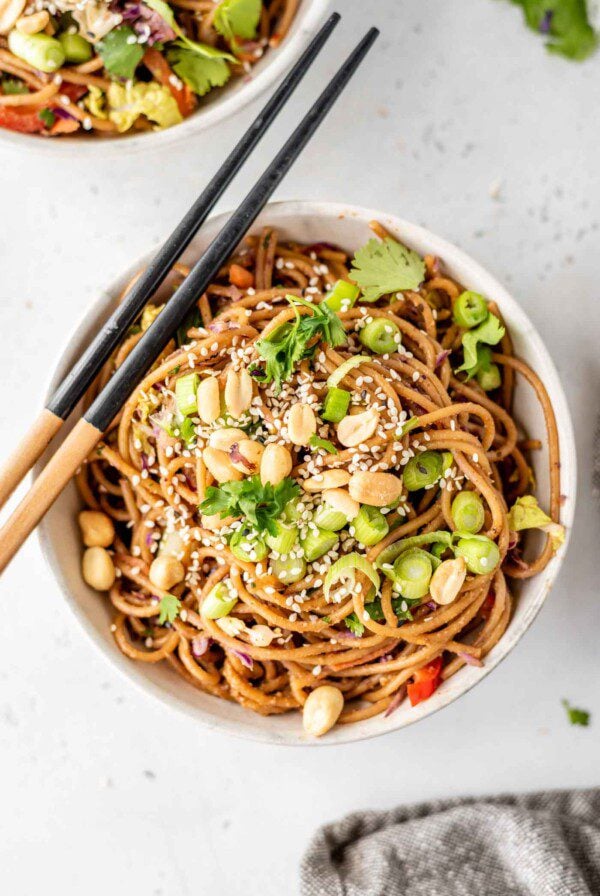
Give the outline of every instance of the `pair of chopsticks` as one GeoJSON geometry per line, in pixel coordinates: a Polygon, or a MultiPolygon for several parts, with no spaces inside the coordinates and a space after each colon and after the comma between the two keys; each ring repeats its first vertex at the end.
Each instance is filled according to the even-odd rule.
{"type": "MultiPolygon", "coordinates": [[[[0,572],[4,569],[100,439],[145,373],[185,320],[197,300],[232,253],[339,97],[379,34],[377,28],[371,28],[354,49],[246,196],[137,344],[63,442],[0,531],[0,572]]],[[[220,197],[299,84],[340,20],[335,12],[327,21],[204,190],[127,295],[73,367],[0,472],[0,508],[39,458],[96,377],[100,370],[197,232],[220,197]]]]}

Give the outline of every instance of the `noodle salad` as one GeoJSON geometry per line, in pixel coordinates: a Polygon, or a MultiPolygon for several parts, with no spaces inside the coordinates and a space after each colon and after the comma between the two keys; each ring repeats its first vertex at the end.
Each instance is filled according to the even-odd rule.
{"type": "MultiPolygon", "coordinates": [[[[112,630],[119,649],[134,661],[167,664],[191,686],[264,715],[301,710],[306,733],[319,737],[334,726],[392,712],[406,699],[413,707],[430,697],[443,681],[467,664],[479,666],[504,633],[511,617],[511,582],[539,574],[561,544],[558,434],[547,392],[535,372],[513,354],[511,338],[493,298],[467,290],[444,273],[442,260],[417,255],[374,222],[374,236],[352,256],[330,243],[303,245],[280,237],[270,226],[244,242],[199,300],[186,322],[138,387],[76,478],[86,508],[78,515],[84,547],[82,570],[86,583],[107,594],[115,612],[112,630]],[[544,408],[551,497],[547,509],[538,505],[528,456],[543,444],[522,434],[511,412],[516,378],[527,380],[544,408]],[[543,532],[536,551],[523,537],[528,528],[543,532]]],[[[120,365],[164,306],[150,304],[99,377],[99,389],[120,365]]],[[[184,278],[189,269],[177,264],[173,277],[184,278]]]]}
{"type": "Polygon", "coordinates": [[[175,0],[172,4],[159,0],[0,0],[0,127],[19,132],[53,137],[84,132],[107,135],[162,129],[176,125],[199,109],[206,94],[224,86],[233,77],[249,77],[252,67],[270,47],[277,46],[290,28],[299,0],[175,0]]]}

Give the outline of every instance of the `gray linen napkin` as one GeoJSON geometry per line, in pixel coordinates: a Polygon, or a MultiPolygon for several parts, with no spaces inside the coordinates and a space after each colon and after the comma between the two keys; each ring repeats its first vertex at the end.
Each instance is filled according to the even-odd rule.
{"type": "Polygon", "coordinates": [[[318,830],[301,863],[301,896],[600,896],[600,788],[583,791],[542,792],[524,795],[438,801],[388,811],[355,813],[318,830]]]}

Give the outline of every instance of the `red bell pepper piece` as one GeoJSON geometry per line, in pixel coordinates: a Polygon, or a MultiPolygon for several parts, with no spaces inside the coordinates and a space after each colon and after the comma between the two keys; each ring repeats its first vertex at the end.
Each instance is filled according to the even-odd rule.
{"type": "Polygon", "coordinates": [[[0,106],[0,127],[14,131],[24,133],[35,133],[44,131],[46,126],[39,117],[38,113],[42,107],[20,105],[22,106],[0,106]]]}
{"type": "Polygon", "coordinates": [[[440,656],[414,673],[412,681],[407,684],[407,692],[411,705],[414,706],[430,697],[438,687],[441,681],[442,659],[440,656]]]}

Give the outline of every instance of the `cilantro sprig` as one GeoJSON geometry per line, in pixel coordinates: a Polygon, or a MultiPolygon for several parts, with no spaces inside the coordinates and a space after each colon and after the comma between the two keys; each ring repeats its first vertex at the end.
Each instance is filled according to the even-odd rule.
{"type": "Polygon", "coordinates": [[[264,337],[257,341],[256,346],[258,353],[265,362],[264,368],[254,366],[251,372],[258,381],[265,384],[275,382],[277,391],[281,390],[282,384],[290,378],[297,363],[303,359],[311,356],[321,340],[335,347],[346,343],[347,339],[344,328],[337,314],[324,303],[313,304],[299,297],[285,296],[295,310],[296,318],[294,322],[286,322],[264,337]],[[310,309],[311,314],[300,315],[297,309],[299,305],[310,309]]]}
{"type": "Polygon", "coordinates": [[[129,80],[133,79],[135,71],[144,54],[144,47],[138,42],[134,31],[129,25],[123,25],[109,31],[96,45],[108,73],[114,77],[129,80]]]}
{"type": "Polygon", "coordinates": [[[351,277],[361,289],[364,301],[373,302],[387,294],[404,290],[417,290],[425,278],[425,264],[418,254],[391,238],[387,238],[381,241],[372,239],[356,252],[352,264],[351,277]]]}
{"type": "Polygon", "coordinates": [[[162,596],[159,606],[159,624],[163,625],[167,622],[172,624],[179,614],[181,607],[181,601],[174,595],[169,593],[162,596]]]}
{"type": "Polygon", "coordinates": [[[465,332],[462,338],[462,344],[464,355],[464,362],[457,371],[465,371],[469,379],[478,371],[483,363],[485,370],[486,354],[481,354],[480,345],[497,345],[505,334],[505,329],[498,317],[490,312],[486,319],[476,327],[465,332]]]}
{"type": "Polygon", "coordinates": [[[536,32],[547,35],[548,39],[546,46],[548,51],[573,60],[583,60],[592,54],[598,46],[598,37],[590,23],[585,0],[513,0],[511,1],[522,8],[527,25],[536,32]]]}
{"type": "Polygon", "coordinates": [[[255,37],[260,19],[262,8],[262,0],[221,0],[215,12],[214,19],[214,25],[217,31],[223,36],[235,47],[237,37],[248,41],[255,37]]]}
{"type": "MultiPolygon", "coordinates": [[[[413,617],[410,608],[420,603],[420,599],[410,600],[401,596],[392,598],[392,608],[395,614],[400,621],[412,621],[413,617]]],[[[379,622],[384,621],[384,615],[380,597],[365,606],[365,610],[372,621],[379,622]]],[[[365,627],[363,623],[358,617],[356,613],[352,613],[344,619],[347,628],[357,637],[362,637],[365,627]]]]}
{"type": "Polygon", "coordinates": [[[266,531],[273,535],[277,534],[276,522],[283,512],[287,504],[301,493],[297,483],[292,478],[286,478],[274,486],[270,483],[263,484],[259,476],[255,475],[244,480],[225,482],[220,487],[209,486],[206,491],[206,496],[200,507],[201,512],[208,515],[218,514],[223,518],[229,516],[237,517],[242,516],[259,532],[266,531]]]}

